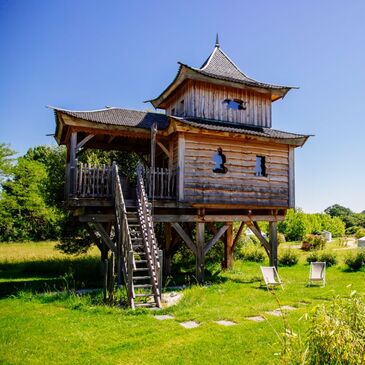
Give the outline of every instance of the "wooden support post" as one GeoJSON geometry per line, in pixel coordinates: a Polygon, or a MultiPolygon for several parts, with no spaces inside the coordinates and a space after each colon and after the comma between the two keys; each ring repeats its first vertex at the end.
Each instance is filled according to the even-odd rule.
{"type": "Polygon", "coordinates": [[[163,259],[164,255],[163,254],[163,250],[159,250],[159,256],[160,268],[158,270],[158,282],[159,292],[161,296],[163,284],[163,259]]]}
{"type": "Polygon", "coordinates": [[[107,298],[108,280],[108,258],[104,259],[103,276],[103,293],[104,301],[105,303],[107,302],[107,298]]]}
{"type": "Polygon", "coordinates": [[[204,249],[205,242],[204,237],[205,227],[205,223],[197,223],[196,226],[196,276],[198,283],[203,283],[204,281],[205,258],[204,249]]]}
{"type": "Polygon", "coordinates": [[[271,266],[275,266],[277,269],[277,254],[278,248],[277,229],[277,222],[269,222],[269,233],[270,253],[270,264],[271,266]]]}
{"type": "Polygon", "coordinates": [[[184,180],[185,160],[185,139],[184,135],[179,134],[178,141],[178,192],[177,197],[178,195],[178,201],[183,201],[184,199],[184,180]]]}
{"type": "Polygon", "coordinates": [[[108,301],[111,305],[114,299],[114,286],[115,282],[114,281],[115,261],[115,256],[113,252],[112,252],[110,256],[110,258],[108,268],[108,301]]]}
{"type": "Polygon", "coordinates": [[[155,173],[156,145],[157,125],[155,122],[151,127],[151,134],[150,163],[150,194],[152,201],[154,200],[155,192],[155,182],[154,171],[155,173]]]}
{"type": "Polygon", "coordinates": [[[171,269],[172,249],[172,228],[170,223],[165,223],[164,226],[164,239],[165,237],[164,246],[164,251],[163,260],[164,258],[163,267],[163,272],[166,277],[170,275],[171,273],[171,269]]]}
{"type": "MultiPolygon", "coordinates": [[[[179,235],[189,248],[193,251],[194,255],[198,256],[197,255],[197,251],[196,247],[191,239],[181,226],[179,223],[172,223],[172,227],[174,227],[174,228],[179,235]]],[[[204,226],[204,223],[200,223],[203,224],[204,226]]]]}
{"type": "Polygon", "coordinates": [[[224,266],[223,264],[224,269],[228,269],[232,267],[233,263],[233,251],[234,247],[233,232],[233,224],[231,223],[226,223],[228,226],[225,237],[225,249],[224,266]]]}
{"type": "Polygon", "coordinates": [[[289,208],[295,208],[295,165],[294,152],[294,148],[293,146],[289,146],[289,172],[288,170],[289,188],[288,190],[289,194],[289,208]]]}
{"type": "Polygon", "coordinates": [[[69,185],[69,195],[74,196],[76,193],[76,185],[77,181],[76,177],[77,171],[76,172],[77,166],[76,154],[77,150],[77,132],[72,132],[70,140],[69,151],[70,159],[69,163],[70,171],[69,180],[70,178],[69,185]]]}

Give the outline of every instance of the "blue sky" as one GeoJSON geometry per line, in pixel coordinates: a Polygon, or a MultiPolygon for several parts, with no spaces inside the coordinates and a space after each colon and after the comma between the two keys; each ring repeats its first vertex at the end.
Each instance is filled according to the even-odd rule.
{"type": "Polygon", "coordinates": [[[296,150],[296,204],[309,212],[319,212],[335,202],[357,211],[365,210],[365,151],[364,147],[365,127],[364,119],[365,85],[365,1],[283,1],[235,1],[201,0],[169,1],[142,1],[0,0],[0,141],[9,143],[22,154],[31,146],[54,143],[46,134],[54,132],[53,112],[44,107],[49,104],[76,110],[97,109],[109,105],[144,110],[152,107],[142,102],[159,94],[176,74],[178,60],[199,67],[214,48],[215,33],[219,31],[221,47],[246,74],[261,81],[299,86],[299,90],[292,90],[284,100],[273,103],[273,126],[277,129],[316,135],[303,148],[296,150]]]}

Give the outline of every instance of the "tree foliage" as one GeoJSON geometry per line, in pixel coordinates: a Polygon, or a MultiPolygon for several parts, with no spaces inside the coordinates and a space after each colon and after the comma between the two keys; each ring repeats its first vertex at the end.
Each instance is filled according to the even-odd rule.
{"type": "Polygon", "coordinates": [[[45,199],[46,191],[47,173],[45,168],[40,162],[34,161],[30,161],[24,158],[19,158],[16,165],[12,169],[12,178],[3,182],[0,203],[0,238],[5,241],[18,240],[41,240],[49,238],[57,238],[59,229],[58,223],[59,219],[58,212],[52,207],[48,206],[45,199]]]}
{"type": "Polygon", "coordinates": [[[333,237],[339,237],[345,235],[345,225],[339,217],[332,217],[327,214],[307,214],[299,209],[297,210],[289,209],[286,216],[285,220],[278,223],[278,230],[285,235],[286,239],[290,241],[298,241],[303,239],[306,234],[320,234],[325,230],[331,232],[333,237]]]}
{"type": "Polygon", "coordinates": [[[13,165],[14,158],[12,157],[17,153],[11,149],[8,145],[4,143],[0,143],[0,182],[1,182],[7,177],[11,174],[11,170],[13,165]]]}

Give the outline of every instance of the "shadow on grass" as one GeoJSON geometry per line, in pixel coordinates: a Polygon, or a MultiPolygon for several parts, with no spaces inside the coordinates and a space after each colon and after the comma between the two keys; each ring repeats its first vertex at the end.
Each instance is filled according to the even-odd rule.
{"type": "Polygon", "coordinates": [[[20,291],[28,291],[39,292],[59,290],[67,288],[77,289],[86,287],[91,288],[100,287],[102,282],[100,266],[100,259],[91,257],[83,258],[70,258],[58,259],[37,260],[28,262],[6,262],[0,263],[0,297],[12,295],[20,291]]]}

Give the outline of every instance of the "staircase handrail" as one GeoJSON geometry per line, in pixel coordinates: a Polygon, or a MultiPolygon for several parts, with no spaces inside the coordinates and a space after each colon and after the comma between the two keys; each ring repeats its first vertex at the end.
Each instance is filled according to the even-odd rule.
{"type": "Polygon", "coordinates": [[[116,223],[117,229],[116,228],[117,240],[117,248],[118,252],[123,258],[118,265],[122,265],[125,283],[127,287],[129,300],[134,299],[134,294],[131,273],[133,269],[136,269],[136,265],[133,253],[133,249],[129,227],[128,225],[127,212],[119,176],[118,168],[115,162],[113,162],[113,194],[115,202],[116,223]]]}
{"type": "Polygon", "coordinates": [[[157,242],[154,231],[152,214],[151,211],[150,204],[148,201],[147,196],[144,185],[143,172],[142,174],[143,168],[139,165],[137,169],[137,196],[140,201],[143,214],[147,227],[148,243],[152,254],[153,254],[155,266],[156,268],[160,268],[158,247],[157,246],[157,242]]]}

